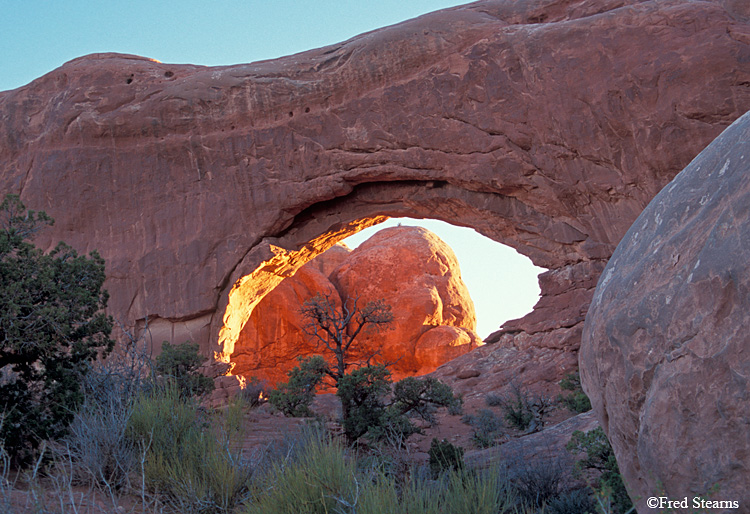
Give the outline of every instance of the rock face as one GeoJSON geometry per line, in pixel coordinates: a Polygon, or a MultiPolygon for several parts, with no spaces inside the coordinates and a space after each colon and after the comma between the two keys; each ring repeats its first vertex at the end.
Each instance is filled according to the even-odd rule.
{"type": "Polygon", "coordinates": [[[324,347],[302,330],[308,322],[300,313],[302,303],[318,293],[327,293],[338,304],[348,298],[357,298],[360,306],[372,300],[384,299],[391,307],[395,317],[390,330],[362,332],[356,339],[355,347],[361,355],[379,354],[377,361],[394,363],[390,368],[395,379],[432,372],[439,366],[477,347],[481,342],[474,332],[476,322],[473,304],[461,277],[457,260],[451,249],[431,232],[415,227],[398,227],[380,231],[352,252],[341,246],[333,247],[300,268],[294,276],[284,281],[258,304],[241,333],[231,358],[236,365],[232,373],[247,376],[256,376],[273,384],[286,379],[286,372],[298,363],[295,357],[325,352],[324,347]]]}
{"type": "Polygon", "coordinates": [[[624,237],[602,275],[586,321],[580,356],[582,383],[610,439],[632,497],[639,498],[639,512],[648,512],[644,501],[656,492],[673,499],[702,496],[711,500],[737,500],[741,506],[750,504],[750,429],[750,350],[746,328],[750,325],[750,266],[747,256],[750,245],[750,114],[746,114],[714,141],[651,202],[624,237]]]}
{"type": "MultiPolygon", "coordinates": [[[[349,253],[349,249],[339,246],[334,246],[300,268],[295,275],[284,280],[259,303],[241,332],[230,359],[235,365],[231,373],[248,377],[254,376],[272,386],[287,379],[287,372],[298,364],[297,357],[321,353],[315,341],[305,335],[303,328],[308,322],[300,312],[303,303],[320,292],[335,291],[325,270],[333,264],[342,262],[349,253]]],[[[340,305],[339,295],[332,295],[333,301],[340,305]]]]}

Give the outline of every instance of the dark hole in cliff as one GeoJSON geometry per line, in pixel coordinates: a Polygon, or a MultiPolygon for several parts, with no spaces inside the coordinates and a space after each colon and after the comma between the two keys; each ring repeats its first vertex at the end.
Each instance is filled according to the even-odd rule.
{"type": "Polygon", "coordinates": [[[308,107],[306,107],[304,112],[307,113],[309,113],[310,112],[310,108],[308,107]]]}
{"type": "Polygon", "coordinates": [[[130,75],[126,81],[126,84],[131,84],[133,82],[134,76],[135,75],[130,75]]]}
{"type": "Polygon", "coordinates": [[[507,320],[520,318],[532,310],[539,297],[538,275],[543,269],[534,266],[528,258],[470,229],[432,220],[391,219],[344,240],[298,269],[293,276],[284,280],[257,304],[239,333],[228,358],[235,366],[232,374],[258,378],[272,384],[285,380],[287,372],[297,364],[297,357],[325,353],[326,349],[303,329],[309,321],[300,312],[303,303],[318,293],[330,294],[339,302],[355,296],[362,302],[382,297],[392,308],[396,319],[389,330],[364,332],[358,336],[356,345],[365,354],[380,352],[376,359],[394,363],[390,368],[395,378],[430,373],[439,366],[481,345],[482,339],[497,329],[507,320]]]}
{"type": "Polygon", "coordinates": [[[174,76],[174,73],[171,71],[166,71],[164,74],[165,77],[170,78],[174,76]]]}

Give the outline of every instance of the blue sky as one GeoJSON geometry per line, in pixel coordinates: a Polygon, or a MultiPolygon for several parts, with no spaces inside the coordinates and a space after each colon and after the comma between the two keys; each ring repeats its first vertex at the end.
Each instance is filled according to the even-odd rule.
{"type": "MultiPolygon", "coordinates": [[[[152,1],[15,0],[0,0],[0,91],[17,88],[50,71],[71,59],[95,52],[118,52],[145,56],[169,63],[187,63],[209,65],[245,63],[287,55],[343,41],[361,33],[403,21],[433,11],[466,3],[446,0],[382,0],[376,1],[284,0],[152,1]]],[[[532,308],[538,297],[537,275],[542,269],[533,267],[527,258],[470,230],[430,220],[423,225],[437,234],[451,246],[457,254],[464,277],[477,309],[479,335],[485,337],[504,321],[522,316],[532,308]]],[[[369,231],[346,243],[353,247],[374,231],[369,231]]],[[[412,222],[391,219],[391,224],[412,222]]]]}

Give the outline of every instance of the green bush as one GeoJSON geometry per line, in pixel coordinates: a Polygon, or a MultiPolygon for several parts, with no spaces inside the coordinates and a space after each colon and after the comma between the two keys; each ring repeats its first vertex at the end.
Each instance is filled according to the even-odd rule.
{"type": "Polygon", "coordinates": [[[370,514],[432,514],[441,512],[468,514],[523,513],[516,509],[512,493],[501,475],[495,471],[472,473],[464,470],[447,472],[438,480],[423,480],[412,474],[400,482],[373,469],[357,465],[355,456],[347,453],[347,449],[335,441],[325,438],[314,444],[305,444],[305,451],[276,464],[258,483],[253,497],[243,512],[247,514],[314,514],[345,513],[370,514]]]}
{"type": "MultiPolygon", "coordinates": [[[[390,371],[383,365],[376,365],[363,367],[346,374],[339,380],[337,394],[342,404],[343,417],[342,421],[345,434],[349,441],[354,442],[371,430],[371,435],[377,433],[377,439],[385,436],[384,430],[396,420],[386,418],[386,406],[384,398],[390,389],[390,371]]],[[[408,430],[405,426],[400,428],[408,430]]]]}
{"type": "Polygon", "coordinates": [[[44,213],[27,212],[17,195],[7,195],[0,205],[0,440],[12,460],[16,463],[28,463],[43,440],[60,438],[65,434],[77,407],[82,401],[81,383],[94,359],[111,351],[114,343],[109,337],[113,321],[103,313],[109,296],[102,288],[105,278],[103,259],[94,251],[89,257],[81,256],[68,246],[60,242],[49,254],[45,254],[28,241],[44,224],[52,224],[52,220],[44,213]]]}
{"type": "Polygon", "coordinates": [[[312,356],[307,358],[298,357],[299,365],[288,372],[289,381],[278,385],[277,389],[269,392],[269,402],[278,410],[287,416],[302,417],[312,416],[313,414],[309,407],[314,399],[316,390],[322,381],[328,367],[322,356],[312,356]]]}
{"type": "Polygon", "coordinates": [[[566,492],[551,500],[545,507],[544,514],[596,514],[596,503],[589,493],[583,489],[577,489],[575,490],[566,492]]]}
{"type": "Polygon", "coordinates": [[[543,429],[544,419],[551,406],[550,400],[544,397],[530,394],[528,391],[524,390],[514,382],[510,384],[510,393],[498,398],[493,398],[492,401],[497,403],[503,411],[506,422],[513,428],[530,433],[543,429]]]}
{"type": "Polygon", "coordinates": [[[441,441],[433,437],[428,454],[429,456],[429,466],[433,478],[436,478],[446,471],[462,471],[464,468],[464,449],[454,445],[445,439],[441,441]]]}
{"type": "Polygon", "coordinates": [[[580,376],[578,372],[573,372],[568,374],[560,381],[560,385],[563,390],[570,392],[570,394],[559,395],[557,400],[570,410],[577,413],[581,413],[589,411],[592,407],[589,399],[582,389],[580,380],[580,376]]]}
{"type": "Polygon", "coordinates": [[[265,477],[261,478],[251,501],[244,512],[248,514],[320,514],[346,511],[342,502],[353,502],[357,495],[359,485],[355,482],[356,474],[356,462],[348,457],[343,446],[330,438],[310,438],[303,443],[304,450],[287,459],[280,460],[273,464],[265,477]]]}
{"type": "Polygon", "coordinates": [[[187,342],[173,346],[165,340],[162,344],[161,354],[155,360],[155,371],[173,382],[181,393],[186,396],[202,396],[212,391],[215,384],[211,378],[200,374],[197,370],[206,359],[200,356],[198,345],[187,342]]]}
{"type": "Polygon", "coordinates": [[[435,422],[434,413],[437,407],[453,407],[462,401],[454,395],[450,386],[432,377],[419,378],[408,377],[394,384],[392,406],[400,414],[411,416],[417,416],[431,424],[435,422]]]}
{"type": "Polygon", "coordinates": [[[612,499],[615,514],[622,514],[632,508],[632,503],[626,489],[610,444],[602,428],[600,427],[588,432],[575,431],[567,445],[567,449],[573,453],[585,453],[586,457],[576,462],[574,476],[581,476],[582,470],[587,469],[599,471],[600,476],[593,488],[599,493],[603,493],[612,499]]]}
{"type": "Polygon", "coordinates": [[[390,372],[384,365],[364,366],[345,375],[339,381],[337,393],[342,403],[344,432],[351,443],[366,435],[372,441],[386,441],[401,446],[407,438],[421,430],[409,419],[416,416],[429,423],[435,423],[434,411],[438,407],[445,407],[457,404],[460,400],[454,396],[449,386],[431,377],[420,379],[409,377],[398,382],[390,389],[390,372]],[[386,402],[385,398],[389,392],[393,392],[390,402],[386,402]]]}
{"type": "Polygon", "coordinates": [[[239,450],[234,450],[238,441],[232,440],[232,431],[220,430],[221,421],[211,419],[192,399],[185,397],[182,391],[175,388],[165,388],[142,395],[135,403],[126,432],[131,444],[137,449],[143,460],[142,467],[143,481],[147,489],[160,495],[163,502],[181,512],[230,512],[248,497],[251,483],[252,469],[248,462],[244,461],[239,450]]]}
{"type": "Polygon", "coordinates": [[[563,492],[566,473],[560,460],[553,458],[535,458],[529,459],[521,458],[510,472],[510,480],[519,501],[533,509],[539,509],[544,507],[546,503],[557,497],[563,492]]]}

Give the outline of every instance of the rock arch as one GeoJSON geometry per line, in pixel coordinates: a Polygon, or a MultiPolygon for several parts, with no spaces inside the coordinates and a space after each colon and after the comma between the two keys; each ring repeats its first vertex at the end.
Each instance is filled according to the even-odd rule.
{"type": "Polygon", "coordinates": [[[137,56],[98,54],[76,59],[22,88],[0,93],[0,189],[19,194],[30,208],[47,210],[58,222],[37,241],[47,247],[62,238],[82,252],[98,248],[107,262],[111,312],[127,324],[149,317],[156,339],[193,340],[225,354],[226,337],[247,313],[230,311],[224,334],[224,312],[237,280],[251,276],[250,298],[259,298],[271,285],[336,240],[383,215],[429,217],[473,227],[489,237],[513,247],[550,271],[542,279],[542,298],[533,314],[506,326],[506,332],[528,334],[528,344],[562,338],[575,350],[596,278],[618,241],[651,198],[701,149],[750,106],[748,13],[732,0],[710,2],[622,0],[593,4],[584,0],[507,2],[487,0],[431,14],[327,47],[271,61],[215,68],[166,64],[137,56]]]}
{"type": "Polygon", "coordinates": [[[356,188],[347,196],[313,206],[297,219],[287,232],[275,238],[268,238],[258,245],[235,270],[229,282],[232,286],[218,310],[225,313],[222,323],[214,323],[211,341],[218,341],[218,352],[227,356],[232,353],[233,343],[247,318],[252,307],[269,291],[303,264],[332,245],[359,230],[392,216],[436,219],[474,228],[496,241],[507,242],[539,264],[554,268],[590,266],[590,255],[585,265],[577,247],[583,239],[578,231],[566,223],[558,223],[512,199],[492,194],[468,191],[448,184],[428,184],[410,181],[405,183],[370,184],[356,188]],[[522,219],[525,226],[523,230],[518,229],[522,219]]]}

